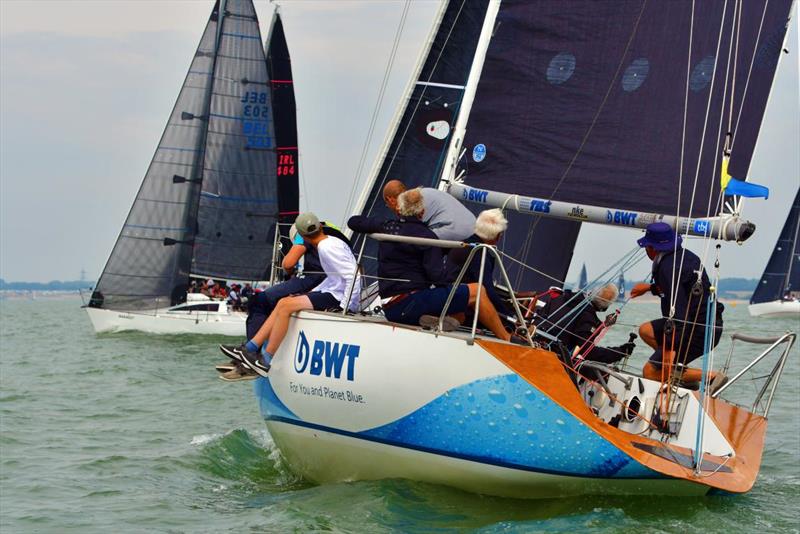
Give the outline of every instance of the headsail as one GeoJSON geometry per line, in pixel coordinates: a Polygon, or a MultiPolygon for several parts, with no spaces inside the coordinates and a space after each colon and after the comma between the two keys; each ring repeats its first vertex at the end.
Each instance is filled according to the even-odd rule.
{"type": "Polygon", "coordinates": [[[789,296],[800,299],[800,240],[798,239],[800,231],[800,191],[798,191],[777,242],[758,284],[750,300],[751,304],[781,300],[789,296]]]}
{"type": "Polygon", "coordinates": [[[276,134],[272,118],[272,92],[256,14],[251,0],[217,0],[161,140],[129,214],[98,283],[90,305],[116,309],[149,309],[174,303],[183,297],[191,274],[230,279],[256,280],[262,277],[271,255],[274,226],[278,217],[276,134]]]}
{"type": "MultiPolygon", "coordinates": [[[[390,217],[391,213],[383,203],[381,192],[386,181],[399,178],[408,186],[438,187],[445,170],[445,156],[451,143],[454,129],[478,48],[482,28],[490,11],[488,1],[452,0],[446,3],[439,15],[435,33],[415,81],[406,98],[400,118],[380,159],[369,187],[360,202],[358,212],[367,215],[390,217]]],[[[529,218],[509,212],[510,228],[500,245],[502,249],[515,253],[523,251],[516,256],[546,274],[542,275],[520,268],[518,264],[508,266],[512,281],[530,287],[546,287],[564,279],[572,254],[572,246],[560,247],[565,243],[574,243],[579,228],[578,224],[555,221],[543,221],[541,235],[551,238],[552,242],[537,241],[537,246],[551,250],[547,255],[534,252],[528,230],[529,218]]],[[[367,240],[365,254],[367,258],[376,257],[376,243],[367,240]]],[[[367,270],[371,270],[370,262],[366,261],[367,270]]]]}
{"type": "MultiPolygon", "coordinates": [[[[745,179],[785,33],[791,0],[764,2],[675,2],[666,4],[641,0],[609,3],[574,0],[559,2],[507,0],[502,3],[468,125],[464,146],[467,157],[461,161],[468,186],[585,206],[607,206],[616,209],[602,214],[610,224],[631,225],[630,211],[701,217],[718,214],[721,158],[725,146],[733,150],[729,173],[745,179]]],[[[586,214],[577,208],[572,219],[587,220],[586,214]]]]}
{"type": "MultiPolygon", "coordinates": [[[[381,191],[386,182],[397,178],[410,187],[438,187],[452,128],[456,120],[489,0],[453,0],[443,5],[437,15],[432,38],[423,52],[424,61],[419,64],[414,84],[410,87],[397,122],[379,159],[368,186],[355,211],[364,215],[389,217],[394,216],[384,204],[381,191]]],[[[376,258],[377,243],[367,239],[365,253],[366,258],[376,258]]],[[[374,262],[364,261],[368,273],[375,274],[374,262]]],[[[358,240],[365,238],[357,235],[358,240]]]]}

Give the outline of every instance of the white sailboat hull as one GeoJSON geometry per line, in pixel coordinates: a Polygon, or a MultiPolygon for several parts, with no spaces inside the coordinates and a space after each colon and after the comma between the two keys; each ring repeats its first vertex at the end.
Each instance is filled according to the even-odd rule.
{"type": "Polygon", "coordinates": [[[754,304],[750,304],[748,308],[750,315],[754,317],[793,317],[800,318],[800,300],[795,300],[791,301],[774,301],[754,304]]]}
{"type": "MultiPolygon", "coordinates": [[[[618,423],[612,430],[591,413],[553,353],[499,343],[489,346],[454,335],[439,335],[371,320],[317,312],[301,312],[290,324],[286,339],[273,359],[268,379],[259,378],[253,385],[260,409],[273,439],[293,470],[310,480],[321,483],[388,478],[401,478],[443,484],[483,494],[532,498],[587,494],[637,494],[696,495],[706,493],[710,487],[679,475],[686,469],[640,451],[661,443],[641,439],[648,426],[640,421],[618,423]],[[521,375],[518,363],[536,362],[521,375]],[[639,440],[639,448],[629,442],[639,440]]],[[[685,452],[694,445],[698,403],[693,394],[681,389],[679,396],[687,398],[683,426],[669,442],[685,452]]],[[[715,458],[725,458],[734,450],[707,414],[704,449],[715,458]]],[[[644,404],[651,409],[660,384],[640,379],[638,387],[616,392],[621,401],[638,394],[651,399],[644,404]]]]}
{"type": "Polygon", "coordinates": [[[706,494],[708,488],[685,480],[665,479],[613,479],[566,476],[503,467],[396,446],[367,441],[338,434],[276,421],[266,423],[270,433],[289,464],[306,478],[321,483],[332,483],[344,481],[400,478],[454,487],[476,493],[515,498],[547,498],[588,494],[628,495],[653,494],[676,496],[694,496],[706,494]]]}
{"type": "Polygon", "coordinates": [[[150,313],[145,313],[109,310],[100,308],[85,307],[96,333],[122,331],[139,331],[156,334],[200,334],[234,336],[241,337],[246,336],[246,314],[238,312],[206,312],[180,313],[165,309],[160,310],[150,313]]]}

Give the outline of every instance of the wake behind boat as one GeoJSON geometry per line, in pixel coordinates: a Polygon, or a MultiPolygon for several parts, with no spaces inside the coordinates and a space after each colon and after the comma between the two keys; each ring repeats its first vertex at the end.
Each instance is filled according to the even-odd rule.
{"type": "MultiPolygon", "coordinates": [[[[764,188],[731,177],[746,177],[783,41],[791,2],[716,4],[630,2],[625,4],[496,1],[444,2],[367,187],[354,210],[360,215],[387,216],[382,194],[386,181],[399,179],[409,186],[437,186],[464,202],[505,209],[511,223],[497,247],[379,234],[355,238],[365,276],[376,276],[377,240],[438,247],[472,247],[471,255],[493,256],[514,311],[516,330],[529,344],[507,343],[469,326],[454,333],[392,323],[374,308],[357,314],[304,311],[294,317],[266,376],[254,384],[260,410],[275,441],[291,468],[316,482],[400,477],[445,484],[480,493],[529,498],[595,493],[620,494],[702,495],[712,491],[746,493],[755,482],[761,461],[770,405],[795,335],[758,338],[733,333],[730,355],[715,359],[713,335],[706,337],[701,378],[694,384],[679,380],[685,368],[652,380],[626,366],[585,361],[580,365],[549,350],[523,312],[513,290],[545,287],[564,280],[580,225],[585,222],[643,229],[658,221],[684,238],[697,235],[711,251],[711,240],[746,241],[756,228],[740,216],[743,197],[764,196],[764,188]],[[768,365],[747,405],[724,399],[761,365],[768,365]],[[749,363],[738,361],[740,343],[762,344],[765,349],[749,363]],[[731,378],[712,385],[711,375],[731,378]]],[[[720,277],[716,266],[708,282],[701,267],[692,280],[708,303],[701,328],[713,334],[718,326],[713,285],[720,277]]],[[[636,261],[630,254],[606,273],[612,278],[636,261]]],[[[689,325],[691,320],[675,316],[674,307],[663,319],[689,325]]]]}
{"type": "Polygon", "coordinates": [[[266,53],[252,0],[218,0],[215,4],[165,130],[146,175],[86,309],[96,331],[139,330],[155,333],[181,333],[245,335],[245,315],[230,308],[224,301],[202,302],[187,299],[191,277],[236,281],[270,280],[270,261],[275,247],[281,245],[277,223],[295,218],[298,207],[298,156],[294,93],[290,61],[279,11],[273,17],[266,53]]]}

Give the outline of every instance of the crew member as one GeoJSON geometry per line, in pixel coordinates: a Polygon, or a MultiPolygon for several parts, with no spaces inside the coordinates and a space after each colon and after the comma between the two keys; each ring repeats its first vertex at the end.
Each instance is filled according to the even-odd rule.
{"type": "Polygon", "coordinates": [[[630,342],[617,347],[605,347],[595,346],[594,334],[603,322],[598,315],[608,309],[611,303],[617,301],[618,289],[615,284],[609,283],[587,295],[568,290],[552,289],[538,299],[545,303],[537,312],[536,322],[538,331],[544,332],[558,339],[566,347],[573,359],[578,355],[579,351],[585,355],[585,359],[605,363],[614,363],[633,352],[634,344],[630,342]]]}
{"type": "MultiPolygon", "coordinates": [[[[447,284],[446,270],[441,248],[383,241],[379,244],[378,259],[379,295],[386,300],[383,305],[385,315],[390,321],[414,325],[418,325],[422,316],[437,317],[443,311],[452,287],[447,284]]],[[[387,205],[399,215],[398,219],[386,220],[361,216],[351,217],[347,225],[356,232],[367,233],[383,233],[403,236],[436,239],[436,234],[422,222],[424,207],[421,190],[410,190],[399,195],[396,202],[390,203],[387,197],[387,205]]],[[[503,327],[495,309],[483,288],[479,288],[477,283],[459,285],[447,310],[448,315],[462,313],[475,305],[478,293],[482,292],[478,314],[480,321],[500,339],[508,341],[512,337],[503,327]]]]}
{"type": "MultiPolygon", "coordinates": [[[[424,207],[424,212],[421,219],[433,232],[439,239],[461,241],[472,235],[476,220],[475,216],[462,204],[448,193],[432,188],[421,188],[424,207]]],[[[400,194],[406,191],[406,187],[404,183],[398,180],[391,180],[384,186],[383,193],[385,203],[393,211],[397,212],[397,199],[400,194]]]]}
{"type": "MultiPolygon", "coordinates": [[[[473,235],[464,241],[471,243],[481,243],[491,245],[496,245],[507,228],[508,222],[500,209],[495,208],[483,211],[477,217],[473,235]]],[[[493,282],[494,278],[495,258],[494,254],[487,253],[484,265],[483,286],[488,296],[498,312],[503,315],[512,315],[513,313],[504,299],[499,296],[493,282]]],[[[449,279],[455,281],[459,274],[470,253],[470,248],[459,248],[450,250],[447,257],[447,266],[449,279]]],[[[461,281],[463,283],[473,283],[479,281],[481,260],[481,252],[476,252],[461,281]]]]}
{"type": "Polygon", "coordinates": [[[325,278],[313,291],[303,295],[286,297],[280,300],[270,315],[255,335],[243,345],[238,347],[220,346],[221,350],[244,365],[262,376],[267,376],[271,361],[288,331],[290,317],[293,313],[304,310],[319,310],[323,311],[340,307],[346,307],[352,311],[357,310],[360,300],[360,277],[356,272],[357,262],[350,247],[342,240],[327,235],[323,230],[323,226],[315,215],[309,212],[299,215],[294,223],[306,246],[316,249],[325,278]],[[352,284],[351,302],[346,303],[346,298],[352,284]],[[263,356],[258,353],[264,342],[266,346],[263,356]]]}
{"type": "MultiPolygon", "coordinates": [[[[289,295],[306,293],[312,290],[324,280],[325,276],[315,248],[307,246],[302,235],[290,235],[292,246],[285,256],[282,262],[283,271],[291,278],[281,283],[275,284],[261,292],[255,294],[249,299],[248,316],[246,322],[246,334],[248,339],[253,337],[281,299],[289,295]],[[298,266],[302,258],[303,266],[302,272],[298,272],[298,266]]],[[[322,231],[327,235],[341,240],[350,246],[348,238],[332,225],[322,221],[322,231]]]]}
{"type": "MultiPolygon", "coordinates": [[[[643,376],[648,379],[661,381],[663,368],[670,368],[679,364],[685,365],[704,354],[707,318],[707,304],[710,294],[710,281],[698,256],[682,247],[682,240],[668,224],[659,222],[647,225],[645,236],[637,241],[652,261],[652,283],[639,283],[632,288],[630,297],[635,298],[650,292],[660,297],[662,317],[640,325],[639,336],[655,350],[643,370],[643,376]],[[675,306],[672,320],[668,321],[672,301],[675,306]]],[[[722,314],[724,309],[724,304],[717,302],[711,349],[718,344],[723,330],[722,314]]],[[[682,371],[682,380],[687,383],[701,382],[702,370],[684,367],[682,371]]],[[[722,373],[709,372],[711,393],[722,386],[728,380],[722,373]]]]}

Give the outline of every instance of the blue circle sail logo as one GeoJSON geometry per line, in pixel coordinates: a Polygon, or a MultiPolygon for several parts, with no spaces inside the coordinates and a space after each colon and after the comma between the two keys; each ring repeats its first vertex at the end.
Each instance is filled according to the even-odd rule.
{"type": "Polygon", "coordinates": [[[478,163],[484,160],[486,156],[486,148],[484,144],[477,144],[473,149],[472,156],[474,161],[478,163]]]}

